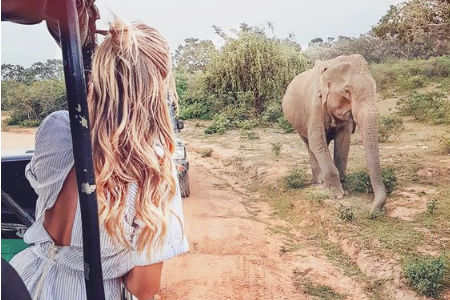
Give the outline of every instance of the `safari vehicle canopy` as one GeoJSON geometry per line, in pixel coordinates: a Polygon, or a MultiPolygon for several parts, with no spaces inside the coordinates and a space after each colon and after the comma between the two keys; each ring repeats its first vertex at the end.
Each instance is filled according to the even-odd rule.
{"type": "MultiPolygon", "coordinates": [[[[99,228],[97,203],[95,189],[95,181],[92,163],[92,155],[87,102],[86,79],[90,69],[91,57],[96,44],[95,34],[96,30],[95,23],[99,16],[94,0],[3,0],[1,6],[1,21],[9,21],[26,25],[35,24],[45,21],[49,31],[61,48],[63,56],[63,61],[72,137],[76,175],[77,180],[82,221],[84,264],[87,299],[92,299],[100,300],[105,299],[100,254],[99,228]]],[[[13,199],[4,194],[2,185],[2,202],[10,207],[21,218],[24,225],[32,221],[27,214],[18,207],[13,199]]]]}

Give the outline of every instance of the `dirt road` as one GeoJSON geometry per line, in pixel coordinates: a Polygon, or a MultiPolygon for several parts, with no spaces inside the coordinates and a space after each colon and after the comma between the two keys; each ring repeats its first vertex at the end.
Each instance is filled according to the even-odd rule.
{"type": "Polygon", "coordinates": [[[230,178],[223,177],[213,158],[201,158],[195,154],[191,159],[191,197],[184,199],[186,231],[190,241],[191,249],[190,253],[166,263],[164,269],[162,288],[160,299],[203,299],[207,300],[222,299],[310,299],[303,291],[302,278],[315,284],[325,284],[337,292],[348,295],[346,299],[367,299],[360,286],[352,279],[345,276],[327,260],[320,250],[308,244],[307,238],[298,233],[295,238],[302,248],[295,256],[290,253],[283,253],[285,236],[277,233],[275,229],[283,228],[283,223],[270,217],[270,211],[267,204],[251,200],[259,195],[249,194],[235,183],[230,182],[230,178]],[[237,187],[231,187],[229,183],[237,187]]]}

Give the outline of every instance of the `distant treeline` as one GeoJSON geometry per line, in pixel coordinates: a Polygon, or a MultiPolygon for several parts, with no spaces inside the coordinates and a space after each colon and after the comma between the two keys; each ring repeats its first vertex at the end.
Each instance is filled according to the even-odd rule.
{"type": "Polygon", "coordinates": [[[44,63],[40,62],[35,63],[29,68],[25,68],[19,65],[3,64],[1,66],[2,75],[1,96],[1,109],[12,112],[8,121],[8,125],[37,126],[49,114],[54,111],[66,108],[66,101],[65,86],[63,76],[63,68],[61,60],[51,59],[44,63]]]}
{"type": "MultiPolygon", "coordinates": [[[[311,66],[316,59],[329,59],[337,56],[358,53],[363,55],[372,65],[372,70],[379,86],[385,94],[416,85],[418,87],[429,82],[428,78],[448,78],[450,46],[450,4],[448,0],[412,0],[391,7],[371,31],[358,37],[314,38],[303,51],[292,33],[286,37],[276,37],[274,26],[269,22],[263,26],[250,26],[244,23],[228,33],[213,25],[215,31],[224,41],[219,49],[209,40],[189,38],[175,50],[173,60],[176,73],[177,89],[180,99],[180,117],[185,118],[213,119],[213,125],[207,129],[207,133],[222,132],[234,127],[244,126],[269,125],[275,123],[285,124],[280,104],[285,88],[294,77],[311,66]],[[409,59],[412,63],[395,63],[409,59]],[[392,67],[399,68],[393,74],[392,67]]],[[[2,109],[12,111],[9,124],[37,125],[49,112],[66,107],[61,61],[49,60],[45,63],[37,63],[29,68],[13,65],[2,64],[2,109]]]]}

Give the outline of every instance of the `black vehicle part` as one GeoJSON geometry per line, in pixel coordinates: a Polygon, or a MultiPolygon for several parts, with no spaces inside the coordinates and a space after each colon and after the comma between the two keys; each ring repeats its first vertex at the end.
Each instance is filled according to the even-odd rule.
{"type": "Polygon", "coordinates": [[[11,196],[7,194],[2,190],[1,191],[1,198],[2,204],[3,204],[9,207],[17,218],[27,227],[29,227],[34,223],[34,219],[30,216],[26,210],[25,210],[19,205],[16,202],[11,196]]]}
{"type": "Polygon", "coordinates": [[[10,196],[17,206],[34,220],[35,215],[34,214],[36,205],[36,201],[38,197],[34,190],[29,183],[25,176],[25,167],[30,162],[32,155],[30,154],[24,154],[26,155],[3,156],[1,159],[1,167],[2,171],[1,175],[2,187],[2,203],[1,207],[2,223],[21,224],[25,225],[29,228],[29,224],[17,215],[17,210],[9,205],[6,198],[4,202],[4,193],[10,196]]]}
{"type": "Polygon", "coordinates": [[[105,300],[101,261],[98,210],[95,188],[95,181],[92,160],[92,152],[89,125],[89,116],[87,104],[87,94],[82,54],[77,10],[75,0],[58,1],[60,43],[62,50],[69,112],[76,174],[77,179],[82,223],[84,267],[87,300],[105,300]]]}

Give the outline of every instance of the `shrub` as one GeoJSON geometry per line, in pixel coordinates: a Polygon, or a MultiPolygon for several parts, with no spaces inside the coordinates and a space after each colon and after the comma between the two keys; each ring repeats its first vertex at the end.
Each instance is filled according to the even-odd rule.
{"type": "Polygon", "coordinates": [[[377,91],[381,93],[384,97],[400,94],[402,95],[411,91],[440,81],[439,79],[447,80],[450,73],[450,56],[443,56],[441,57],[431,58],[427,60],[420,59],[404,60],[395,60],[383,63],[384,64],[371,64],[370,66],[371,72],[377,83],[377,91]]]}
{"type": "Polygon", "coordinates": [[[318,284],[320,285],[315,285],[311,282],[307,282],[305,286],[305,293],[314,297],[314,299],[322,299],[339,300],[347,298],[345,296],[340,294],[335,291],[330,287],[326,285],[318,284]]]}
{"type": "Polygon", "coordinates": [[[284,116],[283,116],[278,119],[278,127],[284,131],[284,133],[290,133],[294,132],[294,129],[284,116]]]}
{"type": "Polygon", "coordinates": [[[425,257],[418,257],[407,260],[403,267],[405,275],[409,285],[419,292],[427,296],[436,297],[438,296],[443,287],[443,279],[446,266],[444,257],[425,257]]]}
{"type": "Polygon", "coordinates": [[[200,156],[204,158],[205,157],[211,157],[212,155],[213,149],[209,148],[204,148],[206,149],[201,149],[199,152],[200,156]]]}
{"type": "Polygon", "coordinates": [[[299,189],[304,187],[307,186],[306,173],[304,168],[301,168],[297,166],[296,167],[289,171],[288,175],[286,175],[283,179],[285,184],[287,188],[294,189],[299,189]]]}
{"type": "Polygon", "coordinates": [[[450,154],[450,131],[446,131],[444,135],[439,138],[439,143],[440,147],[444,153],[449,154],[450,154]]]}
{"type": "Polygon", "coordinates": [[[16,85],[12,88],[8,89],[6,95],[11,113],[10,117],[7,121],[8,125],[34,126],[38,126],[45,117],[51,113],[58,110],[67,109],[65,85],[63,80],[43,80],[41,81],[33,81],[28,85],[21,83],[16,85]]]}
{"type": "Polygon", "coordinates": [[[272,152],[276,155],[274,156],[279,156],[281,151],[281,143],[277,143],[279,142],[275,143],[271,143],[272,148],[272,152]]]}
{"type": "Polygon", "coordinates": [[[219,114],[215,114],[213,118],[213,122],[210,126],[205,129],[205,134],[215,134],[213,133],[223,134],[228,130],[232,128],[233,126],[231,121],[225,113],[217,113],[219,114]]]}
{"type": "Polygon", "coordinates": [[[355,219],[355,216],[351,207],[347,207],[342,205],[338,208],[338,216],[341,220],[346,221],[351,221],[355,219]]]}
{"type": "Polygon", "coordinates": [[[437,199],[433,199],[427,203],[427,212],[431,214],[435,214],[433,213],[437,210],[438,206],[437,199]]]}
{"type": "MultiPolygon", "coordinates": [[[[348,174],[343,181],[343,186],[350,191],[360,193],[370,194],[374,192],[373,191],[371,183],[370,178],[366,171],[362,170],[357,172],[348,174]]],[[[389,195],[394,190],[397,184],[397,179],[393,168],[388,168],[384,170],[383,169],[382,174],[383,182],[386,188],[386,191],[389,195]]]]}
{"type": "Polygon", "coordinates": [[[242,130],[241,129],[240,134],[241,139],[256,140],[260,138],[259,134],[257,132],[249,130],[242,130]]]}
{"type": "Polygon", "coordinates": [[[400,114],[404,116],[413,116],[417,121],[434,124],[450,124],[450,101],[446,100],[444,94],[435,92],[423,93],[413,92],[408,95],[400,99],[397,105],[400,114]]]}
{"type": "Polygon", "coordinates": [[[279,103],[274,103],[276,104],[272,104],[267,107],[262,114],[261,119],[263,123],[276,123],[279,119],[279,118],[283,117],[283,113],[282,111],[281,104],[279,103]]]}
{"type": "Polygon", "coordinates": [[[254,119],[248,119],[250,120],[245,120],[239,123],[238,126],[240,128],[244,130],[251,130],[258,126],[258,120],[254,119]]]}
{"type": "Polygon", "coordinates": [[[402,118],[396,115],[392,115],[394,116],[383,116],[379,118],[378,137],[378,141],[382,143],[388,141],[391,136],[397,137],[399,135],[397,131],[403,128],[403,122],[402,118]]]}

